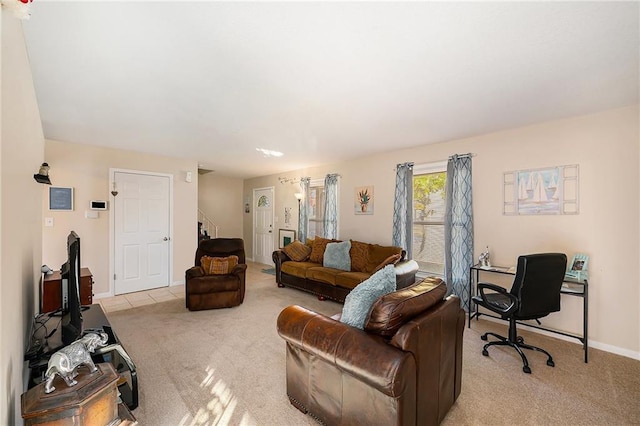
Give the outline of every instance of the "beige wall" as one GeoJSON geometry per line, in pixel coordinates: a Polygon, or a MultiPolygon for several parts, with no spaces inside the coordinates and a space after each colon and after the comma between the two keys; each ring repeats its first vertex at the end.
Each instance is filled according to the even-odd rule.
{"type": "Polygon", "coordinates": [[[11,13],[0,7],[1,49],[1,72],[0,161],[0,282],[0,425],[21,424],[20,397],[24,390],[23,375],[26,365],[23,360],[33,315],[36,311],[41,261],[41,194],[46,186],[36,183],[33,177],[43,160],[44,140],[21,24],[11,13]]]}
{"type": "Polygon", "coordinates": [[[81,259],[82,265],[91,269],[94,279],[94,294],[101,295],[111,292],[109,276],[109,263],[110,255],[109,240],[110,218],[114,197],[110,194],[109,173],[110,168],[173,174],[173,228],[172,232],[173,268],[172,283],[184,283],[184,271],[192,265],[197,242],[197,184],[194,179],[190,184],[185,181],[185,173],[190,170],[194,176],[197,172],[197,162],[188,160],[94,146],[47,140],[45,144],[45,157],[51,168],[50,175],[53,185],[74,188],[74,211],[48,211],[48,192],[41,199],[43,222],[46,217],[54,218],[54,227],[43,227],[42,261],[55,270],[66,260],[66,237],[71,230],[75,230],[81,238],[82,248],[81,259]],[[89,210],[89,200],[108,200],[110,204],[108,211],[100,211],[98,219],[85,219],[85,211],[89,210]]]}
{"type": "Polygon", "coordinates": [[[219,237],[231,238],[236,237],[242,237],[243,227],[243,203],[242,199],[243,183],[242,179],[219,176],[214,173],[209,173],[202,175],[198,175],[198,208],[204,212],[206,216],[218,226],[219,237]]]}
{"type": "MultiPolygon", "coordinates": [[[[640,149],[638,122],[638,107],[634,106],[590,115],[543,123],[496,133],[398,151],[337,164],[247,180],[244,186],[244,196],[250,196],[252,188],[274,185],[276,189],[276,212],[283,210],[283,201],[292,199],[299,186],[279,183],[278,176],[322,178],[328,172],[341,174],[339,203],[340,237],[384,244],[391,244],[393,195],[396,163],[412,161],[417,164],[444,160],[453,154],[474,153],[473,163],[474,233],[476,258],[486,245],[490,246],[494,264],[514,265],[519,254],[548,251],[564,251],[569,257],[578,252],[590,255],[590,337],[595,346],[640,359],[639,270],[639,167],[640,149]],[[504,171],[509,171],[569,164],[580,164],[580,214],[553,216],[502,216],[502,180],[504,171]],[[370,216],[355,216],[353,194],[355,186],[374,185],[375,214],[370,216]]],[[[581,331],[581,299],[568,296],[562,300],[562,311],[544,319],[544,323],[560,329],[577,333],[581,331]]],[[[252,253],[252,220],[244,220],[244,234],[248,253],[252,253]]]]}

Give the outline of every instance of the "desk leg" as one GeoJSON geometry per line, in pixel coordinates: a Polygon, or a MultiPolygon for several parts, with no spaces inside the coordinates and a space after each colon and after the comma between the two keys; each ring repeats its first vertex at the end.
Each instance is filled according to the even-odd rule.
{"type": "Polygon", "coordinates": [[[583,312],[584,316],[583,321],[583,326],[584,348],[584,362],[588,364],[588,282],[589,281],[585,280],[583,303],[584,303],[583,308],[583,312]]]}
{"type": "Polygon", "coordinates": [[[472,278],[473,270],[469,268],[469,274],[468,299],[468,307],[467,305],[468,311],[467,309],[468,317],[468,328],[470,328],[471,321],[472,317],[471,308],[472,301],[471,303],[472,291],[473,282],[472,278]]]}

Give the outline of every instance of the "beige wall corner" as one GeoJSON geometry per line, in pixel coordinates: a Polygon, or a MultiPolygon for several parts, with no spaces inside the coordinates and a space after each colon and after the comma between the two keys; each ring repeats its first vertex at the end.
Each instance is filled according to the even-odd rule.
{"type": "Polygon", "coordinates": [[[52,211],[48,209],[48,193],[44,193],[41,199],[43,218],[52,218],[54,225],[50,227],[43,225],[43,262],[53,269],[58,269],[66,260],[66,237],[71,230],[76,230],[82,242],[81,265],[91,269],[94,279],[94,294],[101,295],[112,293],[109,265],[110,253],[109,241],[111,206],[113,199],[109,185],[109,172],[111,168],[161,173],[173,175],[173,228],[172,232],[173,272],[170,283],[184,283],[184,271],[192,265],[197,242],[197,182],[186,182],[184,176],[186,171],[197,174],[197,161],[166,157],[150,154],[57,141],[47,140],[45,144],[45,157],[51,168],[50,173],[53,186],[74,187],[74,211],[52,211]],[[108,200],[110,204],[109,211],[100,211],[97,219],[84,218],[89,206],[90,200],[108,200]]]}
{"type": "Polygon", "coordinates": [[[0,233],[1,237],[0,258],[0,382],[2,386],[0,402],[0,424],[21,424],[20,397],[24,390],[23,373],[26,366],[22,359],[28,342],[33,315],[38,309],[42,235],[41,220],[41,197],[45,186],[36,182],[33,178],[43,160],[44,139],[21,23],[13,14],[0,8],[1,52],[1,62],[0,169],[0,233]]]}

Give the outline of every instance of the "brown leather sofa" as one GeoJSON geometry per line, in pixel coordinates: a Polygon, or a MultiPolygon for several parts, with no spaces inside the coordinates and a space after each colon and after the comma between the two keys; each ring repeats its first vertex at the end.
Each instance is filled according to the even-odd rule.
{"type": "Polygon", "coordinates": [[[381,297],[373,304],[363,331],[347,325],[337,320],[298,306],[290,306],[280,313],[277,323],[278,334],[286,341],[286,371],[287,393],[291,403],[297,408],[327,425],[438,425],[460,394],[462,367],[462,344],[465,316],[458,297],[450,296],[445,299],[446,287],[441,279],[428,278],[416,284],[381,297]]]}
{"type": "MultiPolygon", "coordinates": [[[[309,292],[318,296],[319,300],[330,299],[342,303],[353,288],[370,277],[377,265],[393,254],[400,254],[400,259],[395,263],[396,285],[398,289],[414,284],[416,272],[419,268],[416,261],[405,259],[406,252],[402,248],[398,247],[364,243],[352,240],[351,256],[357,246],[364,252],[360,267],[356,266],[358,262],[351,260],[351,271],[344,271],[323,266],[322,261],[317,263],[310,260],[300,261],[294,261],[282,250],[275,250],[272,255],[276,272],[276,281],[279,287],[290,287],[309,292]]],[[[310,240],[307,244],[314,243],[310,240]]]]}
{"type": "Polygon", "coordinates": [[[245,293],[245,277],[247,267],[246,263],[243,238],[216,238],[214,239],[200,241],[195,258],[195,266],[187,270],[185,274],[185,297],[186,307],[190,310],[197,310],[223,308],[238,306],[243,302],[245,293]],[[238,264],[229,274],[221,275],[205,275],[201,265],[201,258],[206,255],[212,257],[227,257],[233,255],[238,256],[238,264]]]}

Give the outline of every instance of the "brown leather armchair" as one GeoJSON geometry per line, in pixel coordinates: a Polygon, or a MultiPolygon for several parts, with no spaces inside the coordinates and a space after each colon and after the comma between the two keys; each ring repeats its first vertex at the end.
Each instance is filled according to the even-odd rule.
{"type": "Polygon", "coordinates": [[[462,367],[462,344],[465,316],[457,296],[444,297],[447,288],[442,280],[433,277],[379,298],[373,305],[363,331],[299,306],[291,306],[282,311],[277,322],[278,333],[286,342],[286,369],[287,393],[291,403],[297,408],[327,425],[438,425],[460,394],[462,367]]]}
{"type": "Polygon", "coordinates": [[[185,295],[186,307],[190,310],[198,310],[233,307],[239,305],[243,302],[245,293],[245,276],[247,267],[246,263],[243,238],[216,238],[201,241],[196,252],[195,261],[195,266],[187,270],[185,274],[185,295]],[[238,265],[227,275],[205,275],[201,265],[201,259],[204,255],[214,257],[225,257],[233,255],[238,256],[238,265]]]}

